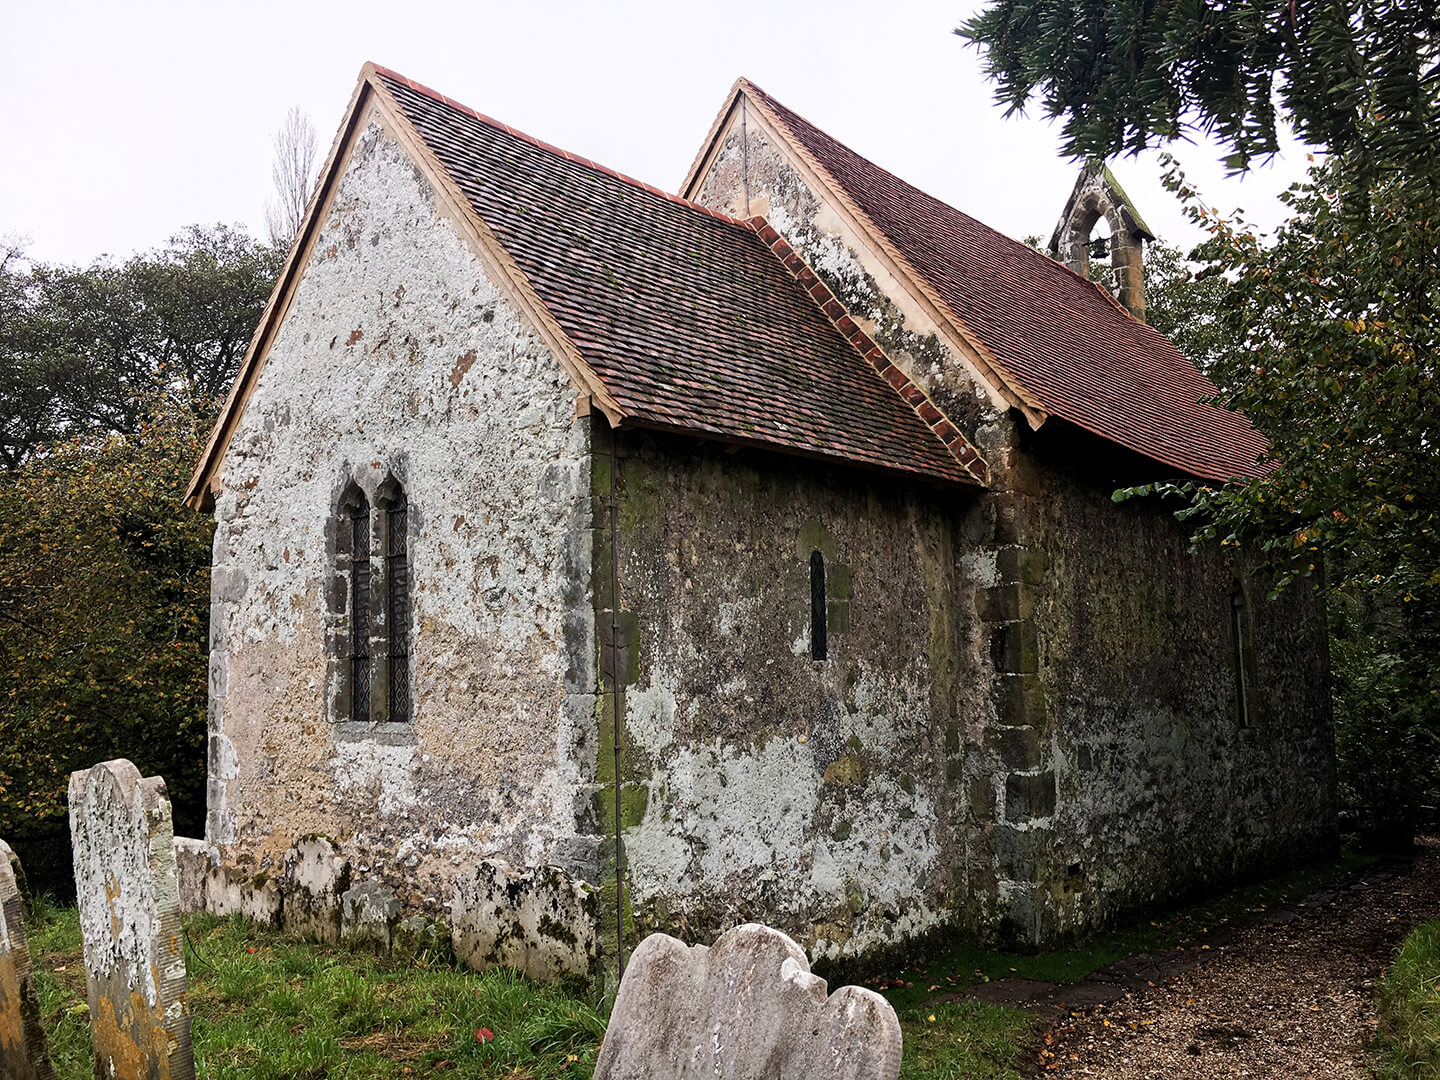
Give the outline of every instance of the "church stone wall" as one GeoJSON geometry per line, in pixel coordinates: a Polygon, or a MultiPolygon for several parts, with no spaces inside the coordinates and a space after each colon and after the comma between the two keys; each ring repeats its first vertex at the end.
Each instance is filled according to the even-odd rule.
{"type": "MultiPolygon", "coordinates": [[[[974,491],[919,486],[856,470],[660,435],[622,432],[617,447],[619,619],[626,642],[621,805],[631,910],[637,930],[661,930],[704,942],[734,924],[757,920],[785,929],[818,958],[846,957],[900,943],[938,925],[966,920],[976,821],[966,792],[973,749],[983,738],[989,679],[985,637],[974,606],[978,569],[967,555],[985,531],[982,502],[974,491]],[[811,555],[818,550],[825,562],[827,657],[812,659],[811,555]]],[[[608,534],[597,528],[597,603],[608,609],[608,534]]],[[[597,445],[597,498],[608,499],[610,457],[597,445]]],[[[609,832],[615,819],[612,786],[597,813],[609,832]]],[[[612,742],[600,751],[600,775],[614,776],[612,742]]],[[[609,633],[609,610],[596,616],[602,638],[609,633]]]]}
{"type": "Polygon", "coordinates": [[[356,878],[386,881],[411,908],[440,909],[461,866],[483,855],[522,864],[557,863],[585,878],[593,877],[594,842],[576,838],[577,802],[583,811],[594,768],[594,646],[590,583],[589,424],[575,418],[574,394],[560,366],[495,289],[418,170],[372,113],[360,133],[290,308],[224,462],[224,492],[217,498],[212,601],[210,782],[207,836],[228,864],[273,874],[284,851],[308,834],[328,834],[349,858],[356,878]],[[335,685],[335,654],[347,639],[345,583],[336,581],[337,506],[345,484],[355,482],[372,500],[388,481],[399,481],[408,496],[412,605],[413,723],[354,724],[335,685]]]}
{"type": "Polygon", "coordinates": [[[1009,934],[1025,941],[1055,940],[1098,925],[1114,915],[1267,873],[1326,853],[1336,842],[1333,751],[1323,606],[1303,582],[1268,602],[1268,582],[1252,573],[1253,560],[1212,547],[1190,553],[1187,528],[1153,500],[1112,501],[1113,489],[1134,482],[1133,464],[1111,470],[1116,451],[1082,432],[1036,447],[1018,475],[1026,555],[1019,572],[1024,629],[1014,650],[1017,670],[1002,706],[1036,732],[1026,769],[1007,776],[994,835],[1002,921],[1009,934]],[[1232,596],[1242,595],[1241,644],[1237,649],[1232,596]],[[1245,711],[1240,710],[1238,679],[1246,680],[1245,711]]]}

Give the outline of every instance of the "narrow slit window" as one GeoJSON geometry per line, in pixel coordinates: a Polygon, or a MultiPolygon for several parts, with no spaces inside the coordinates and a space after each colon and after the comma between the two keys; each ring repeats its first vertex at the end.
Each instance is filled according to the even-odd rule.
{"type": "Polygon", "coordinates": [[[397,495],[387,511],[387,542],[386,563],[388,590],[387,626],[389,631],[388,659],[389,683],[389,719],[394,722],[406,722],[410,719],[411,697],[409,662],[410,643],[409,576],[407,538],[407,502],[402,491],[397,495]]]}
{"type": "Polygon", "coordinates": [[[811,648],[812,660],[824,660],[827,656],[827,608],[824,558],[820,551],[814,550],[810,558],[811,607],[811,648]]]}
{"type": "Polygon", "coordinates": [[[1249,652],[1250,648],[1246,602],[1243,591],[1237,587],[1231,594],[1231,613],[1237,716],[1240,727],[1250,726],[1249,652]]]}
{"type": "Polygon", "coordinates": [[[370,512],[368,502],[362,499],[351,515],[351,613],[352,719],[365,724],[370,720],[371,710],[370,612],[371,596],[370,537],[370,512]]]}

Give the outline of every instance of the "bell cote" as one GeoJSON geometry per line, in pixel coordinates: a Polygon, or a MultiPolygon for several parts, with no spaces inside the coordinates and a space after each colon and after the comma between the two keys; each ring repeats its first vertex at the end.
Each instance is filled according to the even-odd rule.
{"type": "Polygon", "coordinates": [[[1048,245],[1050,255],[1089,280],[1091,258],[1108,258],[1114,273],[1117,300],[1139,321],[1145,322],[1143,267],[1144,242],[1155,238],[1111,172],[1103,163],[1092,162],[1083,169],[1067,202],[1048,245]],[[1102,219],[1108,228],[1108,237],[1094,235],[1102,219]]]}

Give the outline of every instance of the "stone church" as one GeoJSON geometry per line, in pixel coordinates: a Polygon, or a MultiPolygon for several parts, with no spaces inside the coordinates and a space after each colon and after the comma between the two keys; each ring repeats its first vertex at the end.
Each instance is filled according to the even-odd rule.
{"type": "Polygon", "coordinates": [[[1103,167],[1083,173],[1046,257],[904,183],[743,79],[732,89],[677,194],[668,194],[527,136],[389,70],[365,65],[302,228],[190,488],[190,505],[215,513],[207,838],[230,866],[265,873],[303,836],[331,836],[359,877],[387,883],[409,909],[444,915],[457,876],[480,859],[561,871],[596,888],[605,921],[699,940],[750,919],[785,929],[817,959],[859,957],[938,929],[1039,946],[1094,927],[1119,913],[1306,858],[1334,842],[1333,767],[1324,629],[1318,604],[1296,589],[1275,603],[1239,554],[1189,551],[1169,506],[1110,498],[1115,488],[1169,477],[1219,481],[1264,469],[1265,443],[1241,416],[1207,403],[1215,387],[1143,318],[1143,222],[1103,167]],[[1106,220],[1117,295],[1086,279],[1094,231],[1106,220]]]}

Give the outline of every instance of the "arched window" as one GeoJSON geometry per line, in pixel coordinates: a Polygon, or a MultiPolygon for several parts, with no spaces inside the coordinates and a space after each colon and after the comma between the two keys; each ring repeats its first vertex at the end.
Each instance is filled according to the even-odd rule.
{"type": "Polygon", "coordinates": [[[349,508],[350,546],[350,627],[349,642],[351,658],[351,720],[367,724],[371,717],[371,654],[370,647],[371,625],[371,535],[370,506],[363,493],[357,493],[349,508]]]}
{"type": "Polygon", "coordinates": [[[827,656],[827,607],[824,557],[819,550],[813,550],[810,557],[811,606],[811,650],[812,660],[824,660],[827,656]]]}
{"type": "Polygon", "coordinates": [[[408,505],[404,491],[397,485],[387,501],[386,516],[386,583],[387,603],[386,626],[388,642],[387,655],[388,708],[389,720],[393,722],[409,722],[411,715],[410,659],[410,577],[408,559],[408,505]]]}

